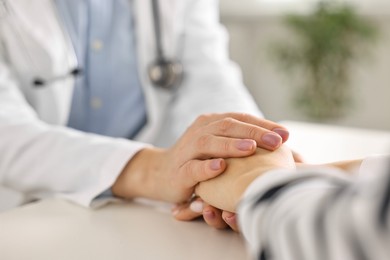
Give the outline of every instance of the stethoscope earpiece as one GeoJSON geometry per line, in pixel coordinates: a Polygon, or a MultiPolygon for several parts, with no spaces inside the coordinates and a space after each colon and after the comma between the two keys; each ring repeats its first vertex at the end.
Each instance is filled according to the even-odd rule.
{"type": "Polygon", "coordinates": [[[182,81],[183,77],[183,67],[181,63],[176,61],[158,60],[149,66],[148,71],[149,77],[152,84],[161,88],[169,90],[174,90],[179,86],[182,81]]]}

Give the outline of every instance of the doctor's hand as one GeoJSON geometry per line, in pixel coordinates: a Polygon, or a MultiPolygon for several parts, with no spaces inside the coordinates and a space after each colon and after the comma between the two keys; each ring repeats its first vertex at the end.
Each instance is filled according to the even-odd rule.
{"type": "Polygon", "coordinates": [[[255,153],[257,147],[262,147],[269,150],[276,150],[288,137],[288,131],[282,126],[273,122],[245,114],[235,113],[227,113],[223,114],[213,114],[200,116],[187,130],[174,146],[168,149],[146,148],[142,150],[131,159],[117,180],[112,189],[115,196],[126,198],[142,197],[176,203],[186,202],[190,199],[194,191],[194,187],[200,182],[214,178],[223,172],[226,166],[225,158],[247,157],[255,153]]]}

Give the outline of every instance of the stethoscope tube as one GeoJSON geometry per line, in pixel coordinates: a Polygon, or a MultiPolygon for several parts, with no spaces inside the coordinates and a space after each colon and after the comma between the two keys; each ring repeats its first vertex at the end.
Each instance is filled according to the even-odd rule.
{"type": "Polygon", "coordinates": [[[162,59],[162,61],[165,57],[164,51],[162,45],[161,22],[160,24],[161,19],[160,16],[160,11],[159,4],[157,0],[152,0],[152,9],[154,30],[156,45],[157,59],[162,59]]]}
{"type": "Polygon", "coordinates": [[[156,60],[148,66],[148,70],[149,78],[152,84],[161,88],[169,90],[175,90],[181,83],[183,79],[184,70],[182,64],[178,61],[172,59],[168,59],[165,55],[162,40],[162,29],[160,13],[160,9],[158,0],[151,0],[152,8],[154,31],[156,44],[156,60]]]}
{"type": "Polygon", "coordinates": [[[77,67],[73,69],[68,73],[61,76],[59,76],[53,77],[49,79],[45,79],[38,77],[34,78],[33,81],[33,86],[37,88],[43,87],[51,83],[53,83],[60,80],[63,80],[69,77],[73,77],[75,78],[83,75],[83,71],[81,68],[77,67]]]}

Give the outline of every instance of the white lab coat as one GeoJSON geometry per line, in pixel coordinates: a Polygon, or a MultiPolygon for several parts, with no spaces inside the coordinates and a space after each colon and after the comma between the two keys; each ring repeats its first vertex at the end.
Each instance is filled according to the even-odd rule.
{"type": "Polygon", "coordinates": [[[236,111],[262,115],[243,85],[240,74],[235,65],[229,61],[227,47],[227,35],[218,22],[218,0],[160,0],[162,17],[163,45],[169,57],[178,57],[184,65],[186,75],[183,83],[177,92],[173,93],[153,87],[147,79],[147,67],[155,58],[155,43],[152,22],[151,5],[149,0],[134,0],[137,47],[139,62],[139,71],[146,100],[148,115],[148,122],[135,141],[111,138],[79,132],[66,127],[70,109],[74,80],[70,77],[55,82],[42,88],[34,88],[32,84],[33,79],[38,76],[47,79],[66,74],[77,65],[73,48],[60,20],[53,0],[10,0],[6,2],[6,12],[0,10],[0,173],[0,184],[24,193],[28,198],[62,197],[86,206],[90,205],[93,198],[111,186],[129,159],[147,143],[164,146],[170,145],[200,113],[236,111]]]}

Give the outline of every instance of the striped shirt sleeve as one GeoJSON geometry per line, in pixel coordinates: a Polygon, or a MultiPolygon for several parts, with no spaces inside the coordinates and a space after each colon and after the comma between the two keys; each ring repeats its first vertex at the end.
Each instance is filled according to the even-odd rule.
{"type": "Polygon", "coordinates": [[[345,173],[332,168],[312,168],[295,171],[281,170],[272,171],[255,180],[246,191],[238,209],[240,227],[249,244],[251,250],[256,259],[267,260],[287,259],[292,260],[320,260],[324,259],[341,260],[390,259],[390,157],[375,157],[364,160],[360,169],[360,175],[352,177],[345,173]]]}

